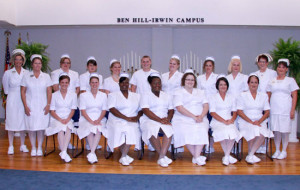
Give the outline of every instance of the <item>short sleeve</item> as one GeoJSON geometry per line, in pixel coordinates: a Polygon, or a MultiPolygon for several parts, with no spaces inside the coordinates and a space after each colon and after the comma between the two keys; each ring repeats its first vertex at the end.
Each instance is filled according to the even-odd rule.
{"type": "Polygon", "coordinates": [[[86,82],[84,78],[84,77],[83,73],[81,76],[80,74],[79,82],[80,86],[80,90],[86,90],[86,82]]]}
{"type": "Polygon", "coordinates": [[[21,81],[21,86],[26,87],[27,85],[27,81],[26,83],[27,79],[27,75],[28,74],[24,75],[21,81]]]}
{"type": "Polygon", "coordinates": [[[77,109],[78,105],[76,104],[78,104],[77,95],[78,94],[74,93],[73,92],[72,101],[71,109],[77,109]]]}
{"type": "Polygon", "coordinates": [[[170,95],[168,95],[168,109],[170,110],[174,109],[173,102],[172,98],[173,99],[174,98],[170,95]]]}
{"type": "Polygon", "coordinates": [[[264,106],[263,110],[270,110],[270,105],[268,100],[268,96],[266,94],[262,94],[264,95],[264,106]]]}
{"type": "Polygon", "coordinates": [[[58,72],[54,71],[51,73],[51,78],[53,86],[54,85],[59,84],[59,76],[58,72]]]}
{"type": "Polygon", "coordinates": [[[173,101],[173,105],[174,107],[181,106],[183,105],[182,96],[182,91],[181,90],[177,90],[174,94],[173,101]]]}
{"type": "Polygon", "coordinates": [[[203,99],[202,103],[205,104],[205,103],[209,103],[208,99],[204,91],[205,90],[201,90],[202,92],[201,93],[201,97],[202,95],[203,99]]]}
{"type": "Polygon", "coordinates": [[[80,110],[85,110],[86,108],[86,100],[85,102],[86,96],[85,98],[86,94],[84,93],[80,95],[80,105],[79,103],[80,107],[79,106],[80,110]]]}
{"type": "Polygon", "coordinates": [[[209,112],[216,112],[216,104],[215,100],[216,102],[215,97],[214,97],[210,99],[209,104],[209,112]]]}
{"type": "Polygon", "coordinates": [[[150,108],[149,99],[149,95],[148,94],[144,94],[141,96],[140,107],[143,108],[150,108]]]}
{"type": "Polygon", "coordinates": [[[248,82],[247,84],[248,79],[248,76],[246,75],[244,75],[244,81],[243,85],[244,83],[243,87],[243,91],[248,91],[249,89],[248,82]]]}
{"type": "Polygon", "coordinates": [[[135,85],[137,85],[137,75],[136,77],[137,73],[138,72],[135,72],[130,80],[130,84],[135,85]]]}
{"type": "Polygon", "coordinates": [[[103,98],[102,111],[104,110],[108,110],[108,109],[107,102],[108,104],[107,97],[107,96],[104,92],[103,94],[103,98]]]}
{"type": "Polygon", "coordinates": [[[79,75],[76,71],[75,73],[76,78],[75,81],[75,85],[76,89],[78,87],[80,87],[79,76],[79,75]]]}
{"type": "Polygon", "coordinates": [[[114,107],[116,107],[117,100],[116,99],[116,94],[114,93],[110,93],[109,95],[108,93],[108,98],[107,103],[108,109],[110,109],[114,107]]]}
{"type": "Polygon", "coordinates": [[[56,93],[52,93],[52,97],[50,105],[50,110],[56,110],[55,101],[56,103],[56,93]]]}
{"type": "Polygon", "coordinates": [[[236,109],[239,110],[244,110],[245,109],[244,100],[242,95],[238,96],[238,98],[236,100],[236,109]]]}
{"type": "Polygon", "coordinates": [[[2,81],[3,86],[4,90],[4,93],[7,94],[8,94],[9,90],[9,74],[7,70],[4,74],[2,81]]]}
{"type": "Polygon", "coordinates": [[[108,78],[104,79],[103,85],[103,89],[108,90],[109,85],[108,82],[108,78]]]}
{"type": "Polygon", "coordinates": [[[272,81],[274,80],[270,80],[267,85],[266,88],[266,92],[271,92],[272,88],[272,81]]]}
{"type": "Polygon", "coordinates": [[[294,78],[290,78],[290,81],[289,86],[290,92],[292,92],[296,90],[299,90],[299,87],[294,78]]]}
{"type": "Polygon", "coordinates": [[[50,77],[49,74],[45,74],[46,76],[46,86],[48,87],[52,86],[52,82],[50,77]]]}
{"type": "Polygon", "coordinates": [[[235,96],[234,98],[233,96],[231,101],[232,105],[231,110],[233,112],[236,112],[237,110],[237,104],[235,96]]]}

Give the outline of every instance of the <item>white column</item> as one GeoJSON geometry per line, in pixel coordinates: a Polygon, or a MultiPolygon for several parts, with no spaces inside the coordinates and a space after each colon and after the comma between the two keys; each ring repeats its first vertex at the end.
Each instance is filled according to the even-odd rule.
{"type": "Polygon", "coordinates": [[[299,139],[297,139],[297,127],[298,113],[299,112],[295,111],[295,117],[292,121],[292,128],[291,132],[289,136],[289,142],[299,142],[299,139]]]}

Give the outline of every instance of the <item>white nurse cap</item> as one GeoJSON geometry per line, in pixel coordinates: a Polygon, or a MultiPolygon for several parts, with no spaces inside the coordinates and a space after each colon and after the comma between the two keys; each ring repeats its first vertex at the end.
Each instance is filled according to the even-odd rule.
{"type": "Polygon", "coordinates": [[[175,59],[176,59],[180,61],[180,57],[177,55],[175,54],[171,56],[171,60],[172,58],[175,59]]]}
{"type": "Polygon", "coordinates": [[[195,74],[193,73],[195,72],[191,69],[186,69],[184,73],[184,74],[189,73],[195,74]]]}
{"type": "Polygon", "coordinates": [[[236,59],[240,60],[240,56],[239,55],[235,55],[231,57],[231,61],[232,59],[236,59]]]}
{"type": "Polygon", "coordinates": [[[261,53],[263,54],[259,54],[256,58],[255,60],[257,64],[258,60],[258,58],[263,55],[267,57],[269,59],[266,61],[270,62],[274,61],[273,60],[272,56],[270,54],[266,53],[261,53]]]}
{"type": "Polygon", "coordinates": [[[66,58],[70,59],[70,56],[68,54],[64,54],[61,56],[61,60],[62,58],[66,58]]]}
{"type": "Polygon", "coordinates": [[[69,76],[68,73],[64,72],[63,72],[59,74],[59,77],[64,76],[69,76]]]}
{"type": "Polygon", "coordinates": [[[278,63],[281,62],[285,62],[287,65],[288,67],[290,64],[289,59],[283,58],[281,59],[280,60],[279,58],[278,63]]]}
{"type": "Polygon", "coordinates": [[[42,56],[38,54],[33,54],[30,58],[30,59],[32,63],[33,59],[38,58],[42,59],[42,56]]]}
{"type": "Polygon", "coordinates": [[[129,75],[126,73],[121,73],[120,76],[120,78],[124,77],[129,79],[129,75]]]}
{"type": "Polygon", "coordinates": [[[250,73],[249,76],[249,77],[254,76],[258,77],[258,75],[257,74],[253,72],[254,73],[250,73]]]}
{"type": "Polygon", "coordinates": [[[110,67],[113,63],[118,62],[120,62],[116,59],[112,59],[110,62],[110,67]]]}
{"type": "Polygon", "coordinates": [[[220,78],[226,78],[225,74],[219,74],[216,79],[218,80],[220,78]]]}
{"type": "Polygon", "coordinates": [[[25,55],[25,52],[21,49],[15,49],[14,51],[13,49],[12,55],[14,55],[18,53],[23,54],[21,55],[25,55]]]}
{"type": "Polygon", "coordinates": [[[87,62],[91,60],[97,61],[95,60],[97,59],[93,56],[90,56],[87,58],[87,62]]]}
{"type": "Polygon", "coordinates": [[[158,72],[154,72],[149,75],[151,77],[157,77],[161,78],[160,74],[158,72]]]}
{"type": "Polygon", "coordinates": [[[205,61],[211,61],[215,62],[215,61],[214,57],[210,56],[209,56],[205,58],[205,61]]]}
{"type": "Polygon", "coordinates": [[[95,77],[99,79],[99,77],[98,73],[91,73],[89,77],[90,80],[92,77],[95,77]]]}

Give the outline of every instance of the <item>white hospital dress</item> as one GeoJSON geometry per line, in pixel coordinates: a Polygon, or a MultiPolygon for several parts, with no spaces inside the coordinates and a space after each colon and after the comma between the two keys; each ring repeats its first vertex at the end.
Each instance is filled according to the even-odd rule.
{"type": "MultiPolygon", "coordinates": [[[[135,145],[136,147],[140,147],[141,135],[138,122],[129,122],[110,113],[106,124],[107,132],[108,146],[113,150],[115,148],[120,146],[125,143],[131,145],[135,145]]],[[[128,117],[134,117],[138,115],[139,107],[140,95],[132,92],[128,92],[128,98],[125,98],[121,91],[116,92],[108,94],[108,109],[113,108],[117,109],[119,112],[128,117]]]]}
{"type": "Polygon", "coordinates": [[[269,82],[269,83],[267,87],[267,92],[272,92],[270,102],[271,107],[270,120],[270,122],[272,131],[278,131],[282,133],[290,133],[292,125],[291,124],[290,113],[292,105],[292,100],[291,93],[296,90],[300,90],[294,78],[288,77],[286,77],[282,80],[278,80],[275,78],[269,82]]]}
{"type": "Polygon", "coordinates": [[[183,75],[184,74],[178,71],[177,71],[171,76],[173,77],[169,78],[169,72],[162,74],[162,91],[163,91],[168,94],[172,96],[175,92],[176,90],[181,88],[181,80],[183,75]]]}
{"type": "Polygon", "coordinates": [[[25,115],[25,123],[27,130],[32,131],[44,130],[48,127],[49,123],[49,113],[45,115],[44,112],[44,108],[46,107],[47,103],[47,87],[51,87],[52,83],[49,75],[45,73],[41,72],[37,79],[36,77],[35,77],[32,71],[24,75],[22,79],[21,86],[26,87],[26,99],[27,105],[30,110],[30,116],[25,115]]]}
{"type": "Polygon", "coordinates": [[[234,79],[232,74],[227,75],[226,77],[229,83],[228,93],[232,94],[233,95],[236,97],[240,95],[240,93],[248,90],[248,86],[247,82],[248,80],[248,76],[241,73],[238,73],[235,79],[234,79]]]}
{"type": "MultiPolygon", "coordinates": [[[[240,94],[240,95],[237,99],[237,110],[242,110],[244,113],[250,120],[255,121],[259,120],[263,115],[263,111],[268,110],[270,110],[270,105],[268,101],[268,97],[266,93],[257,92],[256,98],[254,99],[250,92],[251,91],[247,91],[240,94]]],[[[271,130],[267,128],[267,122],[268,120],[266,119],[260,124],[261,126],[251,124],[239,117],[238,120],[240,133],[248,142],[258,136],[262,135],[265,137],[274,137],[274,136],[271,130]]]]}
{"type": "Polygon", "coordinates": [[[158,71],[151,69],[150,71],[146,72],[145,72],[141,69],[135,72],[130,80],[130,84],[138,86],[137,87],[136,93],[141,94],[151,92],[151,88],[149,83],[147,79],[150,74],[154,72],[158,72],[158,71]]]}
{"type": "Polygon", "coordinates": [[[271,80],[275,78],[276,76],[277,78],[277,74],[276,71],[267,68],[265,72],[263,72],[263,73],[259,71],[259,70],[255,72],[258,75],[259,79],[259,86],[258,91],[261,92],[266,93],[266,90],[267,86],[271,80]]]}
{"type": "Polygon", "coordinates": [[[209,98],[211,96],[216,94],[217,93],[216,84],[217,77],[218,75],[214,73],[211,73],[208,79],[206,79],[206,74],[203,74],[197,77],[197,84],[199,89],[204,90],[207,98],[209,98]]]}
{"type": "MultiPolygon", "coordinates": [[[[69,115],[72,110],[76,110],[77,108],[77,97],[76,93],[72,92],[67,92],[64,99],[60,91],[57,91],[52,94],[52,98],[50,108],[50,110],[55,111],[56,114],[62,119],[67,119],[69,115]]],[[[67,124],[63,124],[59,121],[52,117],[50,117],[50,121],[49,126],[45,131],[45,134],[48,136],[55,134],[61,131],[65,132],[68,127],[72,132],[74,126],[73,124],[73,120],[71,119],[67,124]]]]}
{"type": "Polygon", "coordinates": [[[23,104],[21,98],[20,88],[21,82],[23,77],[28,71],[22,68],[20,73],[19,75],[15,68],[12,68],[12,69],[5,71],[2,82],[4,90],[4,93],[7,94],[6,107],[6,112],[5,129],[11,131],[21,131],[26,130],[25,122],[24,121],[24,117],[25,113],[23,104]]]}
{"type": "MultiPolygon", "coordinates": [[[[175,148],[183,146],[187,144],[192,145],[200,145],[209,144],[208,137],[209,122],[206,116],[203,117],[203,121],[201,123],[197,123],[194,119],[186,116],[182,114],[175,109],[175,113],[172,122],[173,127],[174,131],[174,144],[175,148]]],[[[198,89],[194,88],[192,94],[186,91],[183,87],[175,92],[173,102],[174,109],[178,106],[182,106],[195,115],[201,115],[203,108],[204,104],[208,103],[207,99],[203,90],[198,89]]]]}
{"type": "MultiPolygon", "coordinates": [[[[103,110],[107,110],[107,98],[106,94],[99,91],[98,90],[97,94],[95,98],[92,93],[88,91],[81,94],[80,97],[79,109],[81,110],[85,110],[87,114],[93,121],[98,119],[100,117],[101,113],[103,110]]],[[[79,127],[77,131],[77,133],[80,139],[86,137],[91,133],[95,134],[98,132],[96,131],[102,132],[105,137],[105,132],[106,118],[104,117],[101,121],[101,125],[94,125],[90,123],[81,115],[81,116],[79,120],[79,127]]]]}
{"type": "MultiPolygon", "coordinates": [[[[236,112],[237,111],[236,106],[236,102],[234,96],[227,93],[224,100],[222,98],[218,92],[217,94],[216,94],[210,98],[209,105],[209,109],[210,113],[214,112],[224,119],[224,120],[228,120],[232,118],[232,112],[236,112]]],[[[242,136],[240,134],[235,124],[235,123],[228,125],[225,124],[219,121],[214,118],[212,118],[212,120],[210,124],[212,128],[213,133],[212,134],[213,137],[215,142],[217,142],[229,139],[233,139],[237,141],[238,142],[242,136]]]]}
{"type": "Polygon", "coordinates": [[[112,76],[109,77],[104,79],[104,83],[103,87],[104,85],[103,89],[107,90],[111,93],[115,92],[120,91],[120,89],[119,82],[115,82],[112,77],[112,76]]]}
{"type": "MultiPolygon", "coordinates": [[[[147,108],[160,118],[164,118],[168,116],[168,110],[172,110],[173,109],[171,97],[169,95],[162,91],[161,90],[158,98],[153,92],[148,93],[144,94],[141,96],[140,106],[143,110],[143,108],[147,108]]],[[[173,127],[170,125],[165,125],[153,120],[149,118],[144,114],[140,119],[140,126],[142,133],[142,138],[144,142],[148,145],[149,144],[149,140],[153,135],[156,139],[158,136],[159,130],[161,129],[168,138],[172,136],[173,134],[173,127]]]]}

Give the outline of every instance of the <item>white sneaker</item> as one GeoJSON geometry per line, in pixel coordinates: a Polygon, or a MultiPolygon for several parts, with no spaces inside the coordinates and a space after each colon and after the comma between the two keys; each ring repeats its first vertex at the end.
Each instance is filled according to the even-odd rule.
{"type": "Polygon", "coordinates": [[[29,151],[26,146],[27,145],[21,145],[20,147],[20,151],[25,153],[29,152],[29,151]]]}
{"type": "Polygon", "coordinates": [[[254,162],[257,163],[261,161],[261,159],[254,155],[252,157],[254,162]]]}
{"type": "Polygon", "coordinates": [[[156,151],[155,150],[154,147],[150,144],[148,146],[148,150],[152,152],[156,151]]]}
{"type": "Polygon", "coordinates": [[[74,147],[71,143],[69,143],[67,149],[71,149],[71,150],[75,149],[75,145],[74,147]]]}
{"type": "Polygon", "coordinates": [[[119,163],[120,163],[124,166],[129,166],[129,163],[126,157],[126,156],[119,159],[119,163]]]}
{"type": "Polygon", "coordinates": [[[71,157],[70,157],[66,152],[64,161],[67,163],[72,161],[71,157]]]}
{"type": "Polygon", "coordinates": [[[135,160],[133,158],[128,155],[126,155],[126,157],[124,158],[126,158],[128,163],[130,164],[135,160]]]}
{"type": "Polygon", "coordinates": [[[90,153],[87,155],[88,161],[91,165],[92,164],[98,161],[96,155],[92,154],[94,153],[90,153]],[[96,156],[96,160],[95,158],[96,156]]]}
{"type": "Polygon", "coordinates": [[[8,151],[8,155],[13,155],[14,153],[14,147],[13,146],[9,146],[8,151]]]}
{"type": "Polygon", "coordinates": [[[201,161],[205,162],[207,158],[204,156],[200,156],[198,157],[202,160],[201,161]]]}
{"type": "Polygon", "coordinates": [[[43,152],[42,149],[38,149],[36,155],[37,156],[43,156],[43,152]]]}
{"type": "Polygon", "coordinates": [[[284,159],[287,157],[287,152],[283,151],[282,151],[277,158],[277,159],[281,159],[279,160],[284,159]]]}
{"type": "Polygon", "coordinates": [[[160,165],[162,167],[168,167],[168,165],[165,160],[164,158],[160,158],[157,162],[159,166],[160,165]]]}
{"type": "Polygon", "coordinates": [[[277,150],[276,150],[274,154],[272,156],[273,159],[277,159],[281,152],[277,150]]]}
{"type": "Polygon", "coordinates": [[[66,151],[62,151],[59,153],[59,157],[60,156],[62,160],[64,160],[66,155],[65,152],[66,151]]]}
{"type": "Polygon", "coordinates": [[[172,163],[173,162],[172,159],[171,159],[166,156],[164,156],[164,158],[166,162],[168,165],[172,163]]]}
{"type": "Polygon", "coordinates": [[[245,161],[250,164],[254,164],[255,163],[253,159],[253,156],[247,155],[245,161]]]}
{"type": "Polygon", "coordinates": [[[193,156],[192,161],[192,163],[202,166],[206,164],[206,162],[202,160],[204,159],[200,157],[202,156],[197,157],[199,158],[194,158],[193,156]]]}
{"type": "Polygon", "coordinates": [[[228,166],[230,162],[229,161],[229,156],[224,156],[222,159],[222,164],[228,166]]]}
{"type": "Polygon", "coordinates": [[[37,156],[37,150],[36,149],[32,149],[31,152],[31,156],[33,157],[37,156]]]}
{"type": "Polygon", "coordinates": [[[230,155],[229,156],[229,163],[231,164],[235,164],[237,161],[238,160],[230,155]]]}

